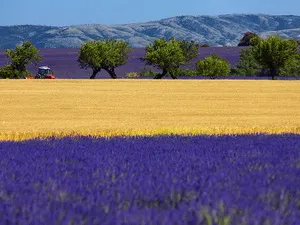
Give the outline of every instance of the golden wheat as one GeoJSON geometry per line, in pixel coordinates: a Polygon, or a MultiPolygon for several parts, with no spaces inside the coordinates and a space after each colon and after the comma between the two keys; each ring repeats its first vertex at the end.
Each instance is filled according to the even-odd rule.
{"type": "Polygon", "coordinates": [[[224,134],[280,133],[300,133],[300,81],[294,81],[208,80],[104,80],[0,80],[0,140],[23,140],[36,137],[84,135],[99,136],[178,134],[192,135],[201,134],[217,135],[224,134]]]}

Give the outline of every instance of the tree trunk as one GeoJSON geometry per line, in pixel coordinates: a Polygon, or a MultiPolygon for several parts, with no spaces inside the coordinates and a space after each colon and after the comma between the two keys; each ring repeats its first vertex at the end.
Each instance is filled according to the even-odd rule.
{"type": "Polygon", "coordinates": [[[170,71],[171,72],[169,72],[173,80],[174,79],[178,79],[177,75],[179,75],[179,71],[178,73],[179,68],[179,67],[175,69],[170,71]]]}
{"type": "Polygon", "coordinates": [[[99,72],[101,71],[97,69],[93,69],[93,72],[91,76],[90,75],[90,79],[95,79],[96,76],[98,72],[99,72]]]}
{"type": "Polygon", "coordinates": [[[110,68],[112,69],[105,69],[109,74],[110,75],[112,79],[117,79],[117,76],[115,72],[114,68],[110,68]]]}
{"type": "Polygon", "coordinates": [[[155,75],[154,79],[160,79],[165,75],[163,74],[159,74],[155,75]]]}
{"type": "Polygon", "coordinates": [[[167,74],[167,70],[165,69],[162,70],[164,71],[160,74],[158,74],[153,78],[156,79],[160,79],[166,75],[167,74]]]}
{"type": "Polygon", "coordinates": [[[172,73],[171,72],[171,77],[174,79],[178,79],[178,77],[172,73]]]}
{"type": "Polygon", "coordinates": [[[270,73],[271,71],[272,80],[275,80],[275,77],[278,76],[278,71],[276,67],[272,67],[270,73]]]}

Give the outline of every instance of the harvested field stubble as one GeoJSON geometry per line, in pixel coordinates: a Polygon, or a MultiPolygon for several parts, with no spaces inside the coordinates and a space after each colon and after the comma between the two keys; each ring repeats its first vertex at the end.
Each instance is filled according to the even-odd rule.
{"type": "Polygon", "coordinates": [[[145,135],[168,134],[237,134],[260,133],[300,133],[300,81],[244,81],[236,80],[200,81],[192,80],[178,81],[166,80],[162,81],[148,80],[48,80],[0,80],[0,93],[1,97],[0,104],[0,140],[21,140],[36,137],[78,135],[110,136],[119,135],[145,135]]]}

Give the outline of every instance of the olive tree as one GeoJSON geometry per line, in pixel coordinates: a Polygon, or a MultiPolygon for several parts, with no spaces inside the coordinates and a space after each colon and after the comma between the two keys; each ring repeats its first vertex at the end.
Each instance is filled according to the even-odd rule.
{"type": "Polygon", "coordinates": [[[101,69],[103,69],[110,74],[111,78],[116,79],[117,77],[115,72],[115,68],[126,63],[128,59],[128,54],[131,50],[128,43],[121,40],[116,40],[110,39],[103,41],[100,40],[96,41],[90,41],[85,43],[81,46],[78,58],[78,62],[81,68],[85,69],[90,68],[93,70],[92,74],[89,79],[94,79],[99,71],[100,73],[101,69]]]}
{"type": "Polygon", "coordinates": [[[199,75],[211,77],[209,78],[214,79],[219,76],[226,76],[230,75],[230,64],[224,59],[215,54],[211,54],[213,55],[207,57],[203,60],[199,60],[197,63],[197,71],[199,75]]]}
{"type": "Polygon", "coordinates": [[[279,71],[285,66],[286,62],[294,58],[298,54],[297,50],[298,46],[296,41],[292,39],[286,40],[281,38],[277,36],[271,36],[267,39],[263,39],[255,38],[251,39],[251,53],[258,64],[264,69],[269,70],[273,80],[274,78],[279,75],[279,71]]]}
{"type": "Polygon", "coordinates": [[[6,50],[6,54],[7,56],[10,60],[10,64],[0,69],[0,77],[5,78],[21,78],[25,77],[30,74],[28,70],[27,71],[27,66],[30,64],[34,64],[36,65],[40,60],[41,62],[42,58],[39,54],[39,52],[37,48],[31,43],[29,41],[25,41],[22,45],[18,45],[13,51],[13,49],[9,50],[6,50]]]}
{"type": "Polygon", "coordinates": [[[153,44],[149,44],[146,48],[146,52],[144,60],[146,61],[147,65],[153,65],[162,70],[162,73],[158,74],[153,78],[156,79],[160,79],[169,73],[173,79],[177,79],[177,76],[175,75],[176,71],[180,66],[181,65],[185,64],[186,61],[185,54],[181,47],[184,44],[180,44],[176,39],[172,38],[168,41],[164,38],[160,38],[162,39],[155,39],[153,44]]]}

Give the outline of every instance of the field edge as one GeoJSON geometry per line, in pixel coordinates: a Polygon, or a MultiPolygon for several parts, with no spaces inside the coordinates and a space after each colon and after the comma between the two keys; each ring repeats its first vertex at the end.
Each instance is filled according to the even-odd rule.
{"type": "Polygon", "coordinates": [[[126,130],[109,130],[89,131],[85,130],[81,131],[80,130],[68,131],[39,132],[27,131],[29,132],[0,132],[0,141],[21,141],[33,139],[45,139],[53,137],[54,138],[75,137],[79,136],[94,137],[107,137],[105,138],[114,137],[125,137],[148,136],[171,136],[175,135],[188,136],[193,136],[206,135],[210,136],[233,135],[254,135],[263,134],[267,135],[282,134],[300,134],[300,127],[236,127],[234,128],[230,127],[221,127],[209,128],[172,128],[150,129],[144,130],[138,129],[134,130],[130,129],[126,130]]]}

